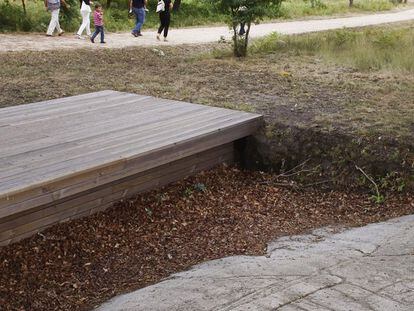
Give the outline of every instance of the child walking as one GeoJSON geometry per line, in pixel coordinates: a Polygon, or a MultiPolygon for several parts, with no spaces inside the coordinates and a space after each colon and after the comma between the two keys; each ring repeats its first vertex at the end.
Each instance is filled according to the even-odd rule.
{"type": "Polygon", "coordinates": [[[100,33],[100,43],[106,43],[104,40],[104,32],[103,13],[102,7],[100,4],[96,4],[93,18],[94,16],[95,31],[91,37],[90,39],[93,44],[96,36],[100,33]]]}

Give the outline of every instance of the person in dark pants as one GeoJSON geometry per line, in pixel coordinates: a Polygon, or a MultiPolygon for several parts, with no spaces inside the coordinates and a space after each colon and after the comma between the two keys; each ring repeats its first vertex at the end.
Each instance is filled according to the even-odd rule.
{"type": "Polygon", "coordinates": [[[147,0],[130,0],[129,7],[130,7],[130,11],[131,13],[132,11],[136,18],[136,24],[133,30],[132,31],[132,35],[136,37],[141,36],[142,36],[141,31],[141,29],[145,21],[145,17],[146,13],[145,9],[147,0]]]}
{"type": "Polygon", "coordinates": [[[241,22],[240,25],[239,35],[242,36],[246,33],[245,28],[245,22],[241,22]]]}
{"type": "Polygon", "coordinates": [[[243,16],[243,21],[240,22],[239,36],[241,36],[245,35],[246,31],[245,29],[245,25],[246,23],[244,19],[245,19],[245,15],[247,11],[247,7],[245,6],[240,6],[238,10],[240,15],[243,16]]]}
{"type": "Polygon", "coordinates": [[[94,42],[94,40],[99,33],[100,33],[100,43],[105,44],[103,43],[107,43],[104,40],[104,28],[103,15],[102,6],[98,4],[96,4],[95,7],[94,17],[95,31],[93,35],[92,35],[90,39],[93,44],[94,42]]]}
{"type": "Polygon", "coordinates": [[[160,36],[162,32],[163,31],[164,31],[163,38],[164,36],[164,41],[167,41],[167,37],[170,23],[171,16],[170,13],[173,7],[173,4],[171,0],[164,0],[164,9],[159,11],[160,25],[158,29],[157,38],[157,40],[160,40],[160,36]]]}

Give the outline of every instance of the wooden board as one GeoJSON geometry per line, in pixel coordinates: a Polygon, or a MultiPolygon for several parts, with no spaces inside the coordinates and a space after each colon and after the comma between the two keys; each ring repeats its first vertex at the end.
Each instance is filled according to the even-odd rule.
{"type": "Polygon", "coordinates": [[[110,207],[115,203],[123,199],[131,197],[139,193],[159,187],[188,176],[200,171],[211,168],[222,163],[232,164],[234,159],[234,148],[232,143],[214,148],[204,152],[163,165],[147,171],[136,174],[106,185],[60,200],[0,219],[0,246],[15,242],[25,237],[41,231],[54,224],[71,219],[74,219],[92,214],[110,207]]]}
{"type": "Polygon", "coordinates": [[[104,200],[108,195],[116,201],[120,194],[108,193],[109,189],[118,189],[122,197],[142,190],[143,183],[155,187],[171,179],[166,176],[151,176],[151,171],[186,158],[188,163],[180,161],[178,173],[171,173],[172,179],[180,178],[194,165],[192,156],[201,157],[208,167],[216,164],[222,149],[218,146],[226,146],[234,141],[252,134],[263,123],[260,115],[225,109],[112,91],[93,93],[8,108],[0,109],[0,242],[9,241],[55,222],[80,214],[86,214],[93,210],[112,203],[104,200]],[[96,202],[80,206],[91,194],[96,202]],[[63,213],[49,214],[58,204],[63,213]],[[132,184],[125,183],[128,179],[135,180],[132,184]],[[54,219],[49,221],[41,218],[54,219]]]}

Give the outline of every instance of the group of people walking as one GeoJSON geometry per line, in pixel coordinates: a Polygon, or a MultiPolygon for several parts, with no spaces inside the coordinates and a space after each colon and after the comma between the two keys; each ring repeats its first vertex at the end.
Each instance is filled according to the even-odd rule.
{"type": "MultiPolygon", "coordinates": [[[[80,0],[80,13],[82,17],[82,23],[76,34],[77,38],[84,39],[82,35],[85,31],[90,40],[93,44],[95,39],[100,33],[100,43],[106,43],[104,39],[104,26],[102,5],[98,4],[95,4],[95,9],[93,13],[93,17],[95,29],[94,33],[92,35],[90,28],[90,16],[92,12],[91,5],[94,3],[90,0],[80,0]]],[[[63,0],[44,0],[46,9],[51,12],[51,18],[46,35],[49,36],[53,36],[54,31],[56,30],[59,36],[65,32],[61,29],[59,21],[59,13],[62,5],[69,9],[71,7],[63,0]]],[[[156,37],[159,41],[162,33],[163,33],[164,41],[167,41],[168,32],[170,23],[171,16],[170,13],[173,7],[172,0],[159,0],[156,11],[159,15],[160,23],[156,37]]],[[[135,26],[131,32],[134,37],[142,36],[141,30],[144,24],[147,10],[147,0],[130,0],[129,5],[129,13],[135,16],[135,26]]]]}

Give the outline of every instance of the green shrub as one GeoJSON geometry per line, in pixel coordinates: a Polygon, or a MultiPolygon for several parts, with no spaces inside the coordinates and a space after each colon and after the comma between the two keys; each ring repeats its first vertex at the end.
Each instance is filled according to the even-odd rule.
{"type": "MultiPolygon", "coordinates": [[[[46,12],[43,1],[26,3],[26,9],[27,13],[25,14],[21,5],[13,2],[6,1],[4,2],[0,2],[0,31],[4,32],[7,31],[31,31],[42,32],[46,31],[48,25],[50,20],[50,13],[46,12]]],[[[69,31],[75,30],[79,25],[80,20],[78,11],[79,11],[78,0],[66,0],[67,3],[71,5],[70,9],[62,8],[60,20],[62,28],[69,31]]]]}
{"type": "Polygon", "coordinates": [[[66,30],[67,31],[75,31],[80,25],[80,14],[79,1],[77,0],[65,0],[65,1],[69,6],[70,4],[70,8],[68,8],[64,6],[62,6],[61,10],[61,14],[60,21],[62,28],[66,30]]]}
{"type": "Polygon", "coordinates": [[[22,25],[24,24],[26,29],[29,26],[30,22],[27,17],[24,13],[22,8],[8,2],[0,3],[0,29],[3,31],[13,31],[24,30],[22,25]]]}

